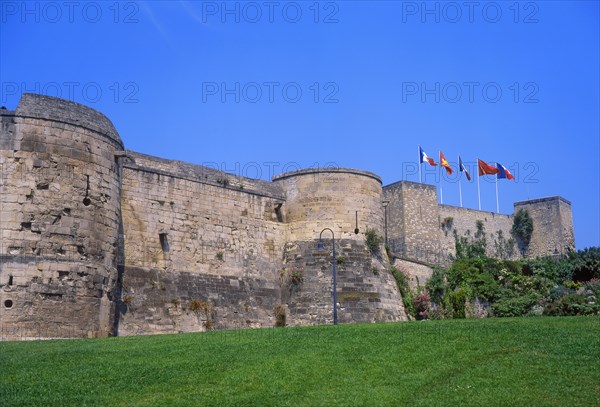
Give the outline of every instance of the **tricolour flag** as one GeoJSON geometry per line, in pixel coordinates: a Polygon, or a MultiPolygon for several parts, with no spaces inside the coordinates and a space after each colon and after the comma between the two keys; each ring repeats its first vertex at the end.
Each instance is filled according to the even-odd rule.
{"type": "Polygon", "coordinates": [[[420,146],[419,147],[419,155],[420,155],[419,159],[419,163],[427,162],[428,163],[432,166],[437,166],[437,164],[435,163],[433,158],[428,157],[426,153],[424,152],[420,146]]]}
{"type": "Polygon", "coordinates": [[[497,174],[497,178],[499,179],[508,178],[506,179],[511,180],[515,179],[515,178],[506,167],[502,166],[500,163],[496,163],[497,165],[498,172],[497,174]]]}
{"type": "Polygon", "coordinates": [[[440,166],[444,167],[445,168],[448,175],[450,175],[453,173],[453,169],[451,167],[449,163],[446,159],[441,150],[440,151],[440,166]]]}
{"type": "Polygon", "coordinates": [[[499,169],[495,167],[490,165],[483,161],[479,159],[478,160],[478,174],[479,176],[486,175],[494,175],[499,173],[499,169]]]}
{"type": "Polygon", "coordinates": [[[460,156],[459,157],[459,170],[460,172],[464,172],[466,176],[469,181],[471,180],[471,177],[469,173],[464,165],[460,156]]]}

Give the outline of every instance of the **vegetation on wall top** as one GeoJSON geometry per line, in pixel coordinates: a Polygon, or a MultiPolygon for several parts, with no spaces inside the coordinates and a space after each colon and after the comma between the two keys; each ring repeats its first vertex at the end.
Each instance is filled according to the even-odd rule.
{"type": "MultiPolygon", "coordinates": [[[[478,317],[494,316],[499,317],[549,315],[600,315],[600,248],[589,248],[576,252],[571,252],[564,258],[546,257],[513,261],[490,258],[471,252],[472,256],[457,258],[448,269],[435,267],[431,278],[424,288],[430,296],[429,309],[421,310],[415,317],[426,315],[431,319],[478,317]]],[[[421,298],[420,304],[414,303],[414,292],[413,303],[407,310],[424,306],[421,298]]]]}

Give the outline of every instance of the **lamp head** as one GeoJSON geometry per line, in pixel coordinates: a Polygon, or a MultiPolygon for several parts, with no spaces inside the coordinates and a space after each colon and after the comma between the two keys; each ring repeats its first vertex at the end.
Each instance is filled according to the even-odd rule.
{"type": "Polygon", "coordinates": [[[322,240],[320,239],[318,243],[317,248],[318,251],[322,251],[325,250],[324,245],[322,240]]]}

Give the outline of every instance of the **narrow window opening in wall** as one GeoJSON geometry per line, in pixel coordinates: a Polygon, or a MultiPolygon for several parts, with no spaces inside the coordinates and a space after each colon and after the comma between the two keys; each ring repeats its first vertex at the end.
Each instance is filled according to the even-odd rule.
{"type": "Polygon", "coordinates": [[[277,219],[278,222],[283,222],[283,217],[281,209],[282,205],[282,203],[278,203],[275,207],[275,212],[277,219]]]}
{"type": "Polygon", "coordinates": [[[13,281],[13,275],[9,275],[8,286],[12,286],[14,282],[13,283],[14,279],[13,281]]]}
{"type": "Polygon", "coordinates": [[[159,236],[161,247],[164,253],[165,252],[169,252],[169,246],[167,233],[160,233],[159,236]]]}
{"type": "Polygon", "coordinates": [[[13,304],[13,301],[9,299],[4,301],[4,306],[7,308],[12,308],[13,304]]]}

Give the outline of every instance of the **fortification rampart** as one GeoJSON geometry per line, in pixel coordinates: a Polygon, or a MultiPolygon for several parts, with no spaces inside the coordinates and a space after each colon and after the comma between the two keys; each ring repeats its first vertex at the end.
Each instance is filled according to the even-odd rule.
{"type": "Polygon", "coordinates": [[[351,239],[355,238],[354,230],[357,226],[364,231],[368,228],[375,229],[378,233],[383,234],[383,218],[381,210],[382,189],[380,177],[368,172],[351,169],[334,168],[310,169],[295,171],[274,177],[273,183],[281,189],[285,196],[284,217],[289,226],[287,239],[293,241],[311,241],[315,239],[323,228],[335,226],[334,231],[338,238],[344,238],[351,239]]]}
{"type": "Polygon", "coordinates": [[[562,256],[575,248],[575,242],[572,215],[571,202],[559,196],[550,197],[519,202],[515,203],[515,213],[521,209],[526,210],[534,220],[534,227],[530,244],[523,250],[523,254],[528,257],[532,257],[538,255],[562,256]]]}
{"type": "Polygon", "coordinates": [[[273,312],[280,299],[279,273],[284,234],[283,224],[277,217],[275,208],[283,202],[281,191],[266,182],[244,179],[235,184],[227,180],[228,175],[208,168],[170,161],[128,152],[123,171],[123,192],[122,207],[125,241],[123,288],[119,310],[119,334],[190,331],[214,328],[274,326],[273,312]],[[200,306],[195,304],[203,304],[206,309],[192,309],[200,306]]]}
{"type": "Polygon", "coordinates": [[[510,259],[520,257],[515,243],[512,237],[513,215],[501,214],[447,205],[439,205],[439,222],[441,249],[444,253],[455,254],[456,238],[465,238],[469,243],[479,239],[484,242],[487,255],[491,257],[510,259]]]}
{"type": "Polygon", "coordinates": [[[86,336],[107,335],[111,328],[111,288],[117,275],[115,266],[120,208],[120,169],[114,158],[114,152],[122,149],[122,143],[110,121],[94,110],[69,102],[37,95],[24,95],[14,113],[2,117],[0,166],[2,166],[0,208],[1,213],[0,236],[0,286],[0,317],[3,329],[18,327],[22,337],[36,336],[41,327],[74,331],[86,336]]]}
{"type": "MultiPolygon", "coordinates": [[[[216,328],[267,327],[286,320],[287,325],[330,323],[334,312],[332,262],[337,266],[337,303],[339,322],[405,321],[403,304],[390,270],[390,263],[384,245],[368,248],[365,235],[368,228],[387,238],[398,265],[425,283],[430,264],[446,264],[454,252],[455,236],[470,239],[486,236],[488,255],[499,255],[496,242],[500,235],[509,242],[513,215],[501,215],[438,204],[434,186],[402,181],[383,187],[378,175],[354,169],[307,169],[275,176],[272,182],[238,177],[206,167],[154,157],[126,150],[112,123],[100,113],[81,105],[50,97],[25,94],[15,111],[0,110],[0,338],[125,335],[206,330],[216,328]],[[316,250],[322,229],[331,228],[335,234],[336,255],[333,259],[331,232],[324,232],[325,251],[316,250]]],[[[562,253],[574,247],[570,202],[558,197],[517,203],[514,209],[527,208],[535,228],[529,247],[510,256],[562,253]]]]}
{"type": "Polygon", "coordinates": [[[408,181],[400,181],[384,187],[383,192],[387,207],[383,210],[387,212],[387,227],[388,243],[393,253],[403,258],[427,263],[442,264],[447,260],[448,254],[442,250],[440,243],[440,228],[436,189],[434,185],[421,184],[408,181]]]}

